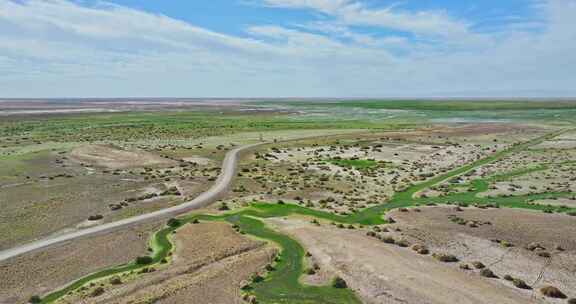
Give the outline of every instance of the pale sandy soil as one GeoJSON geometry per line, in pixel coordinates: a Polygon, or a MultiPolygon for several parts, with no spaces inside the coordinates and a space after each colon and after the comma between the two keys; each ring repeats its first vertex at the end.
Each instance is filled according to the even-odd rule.
{"type": "Polygon", "coordinates": [[[131,261],[137,256],[145,254],[150,232],[156,230],[157,224],[149,224],[86,239],[78,240],[72,243],[65,244],[36,253],[27,254],[0,263],[0,303],[4,304],[25,303],[33,295],[41,295],[63,286],[83,276],[101,269],[117,265],[131,261]]]}
{"type": "Polygon", "coordinates": [[[495,303],[508,304],[529,302],[529,295],[510,288],[500,286],[492,280],[462,271],[435,260],[429,256],[421,256],[408,249],[386,244],[376,239],[367,236],[360,230],[337,229],[326,225],[317,227],[300,220],[272,219],[268,222],[294,237],[318,260],[321,266],[344,278],[352,289],[356,291],[365,303],[439,303],[482,303],[491,304],[495,303]]]}
{"type": "MultiPolygon", "coordinates": [[[[398,223],[394,225],[402,230],[394,235],[413,241],[426,244],[432,251],[453,254],[465,263],[479,261],[486,265],[501,278],[507,274],[525,281],[534,288],[534,296],[543,301],[537,289],[548,284],[558,287],[569,296],[576,297],[576,289],[576,241],[573,237],[576,233],[576,218],[565,215],[510,209],[492,209],[462,208],[463,211],[455,211],[454,207],[420,207],[421,212],[400,212],[396,211],[389,213],[398,223]],[[475,228],[454,223],[449,220],[448,215],[455,215],[467,221],[491,222],[475,228]],[[550,254],[550,258],[538,256],[538,252],[525,249],[531,243],[538,243],[550,254]],[[501,240],[510,243],[513,247],[505,247],[492,240],[501,240]],[[563,250],[557,250],[558,245],[563,250]]],[[[499,284],[513,288],[506,280],[496,280],[499,284]]],[[[556,303],[548,299],[547,302],[556,303]]]]}
{"type": "Polygon", "coordinates": [[[201,165],[208,165],[213,163],[213,160],[212,160],[208,158],[197,156],[194,156],[190,157],[184,157],[183,160],[201,165]]]}
{"type": "Polygon", "coordinates": [[[167,166],[175,164],[175,162],[171,160],[163,158],[157,155],[148,152],[132,150],[134,151],[123,150],[109,146],[101,145],[85,145],[76,148],[71,151],[70,156],[73,160],[101,167],[113,169],[122,169],[138,167],[153,166],[167,166]]]}
{"type": "Polygon", "coordinates": [[[275,249],[265,246],[263,242],[253,240],[236,233],[228,223],[202,223],[194,225],[189,224],[178,230],[174,238],[177,250],[174,255],[173,263],[159,269],[155,272],[138,276],[136,280],[130,280],[130,276],[123,277],[124,283],[113,287],[104,280],[106,293],[97,297],[89,297],[92,288],[65,299],[61,303],[207,303],[242,303],[240,287],[247,282],[250,276],[261,269],[272,260],[275,249]]]}

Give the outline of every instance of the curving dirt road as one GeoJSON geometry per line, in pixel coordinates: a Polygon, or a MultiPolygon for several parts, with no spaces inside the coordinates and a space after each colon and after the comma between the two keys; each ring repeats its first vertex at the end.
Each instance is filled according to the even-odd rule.
{"type": "Polygon", "coordinates": [[[0,252],[0,262],[20,255],[79,238],[109,232],[116,229],[148,221],[167,219],[190,211],[196,209],[204,207],[218,199],[220,195],[226,191],[231,183],[236,173],[238,158],[239,153],[257,146],[266,144],[266,142],[243,146],[232,150],[227,153],[223,162],[220,175],[211,188],[194,199],[182,204],[150,213],[118,221],[97,226],[53,237],[50,237],[0,252]]]}

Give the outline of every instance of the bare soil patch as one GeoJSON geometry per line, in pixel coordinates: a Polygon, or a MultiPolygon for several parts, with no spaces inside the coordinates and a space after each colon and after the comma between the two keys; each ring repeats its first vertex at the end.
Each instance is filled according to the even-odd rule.
{"type": "MultiPolygon", "coordinates": [[[[501,278],[507,275],[523,280],[535,290],[546,285],[555,286],[572,297],[576,286],[576,278],[573,274],[576,270],[576,241],[573,237],[576,233],[576,219],[567,215],[549,214],[524,210],[506,209],[493,209],[461,208],[459,212],[453,207],[427,207],[418,212],[393,212],[389,214],[397,221],[396,226],[402,230],[395,235],[417,242],[425,244],[433,251],[455,255],[464,263],[481,262],[501,278]],[[449,216],[462,219],[462,225],[450,220],[449,216]]],[[[502,280],[495,280],[501,284],[513,288],[512,283],[502,280]]],[[[555,300],[540,298],[543,302],[552,302],[555,300]]],[[[536,292],[535,296],[542,296],[536,292]]]]}
{"type": "Polygon", "coordinates": [[[339,229],[326,225],[317,227],[300,220],[273,219],[268,221],[295,238],[318,260],[321,268],[328,269],[335,275],[342,277],[359,295],[365,303],[500,303],[526,303],[528,298],[513,290],[499,287],[491,281],[464,272],[437,261],[430,256],[418,255],[410,249],[388,244],[374,238],[366,236],[365,231],[359,230],[339,229]]]}
{"type": "Polygon", "coordinates": [[[158,228],[158,224],[147,224],[86,239],[78,240],[41,251],[20,256],[0,263],[0,303],[4,304],[25,303],[33,295],[40,295],[54,290],[95,271],[131,261],[137,256],[145,254],[150,233],[158,228]]]}
{"type": "Polygon", "coordinates": [[[189,224],[177,231],[174,237],[176,244],[173,263],[154,272],[137,276],[137,280],[128,280],[123,284],[115,286],[106,283],[104,294],[97,297],[90,297],[91,289],[63,300],[62,303],[76,303],[80,301],[84,303],[184,303],[242,303],[240,287],[247,282],[252,274],[260,270],[271,261],[276,249],[264,246],[264,242],[252,240],[237,233],[227,223],[201,223],[199,224],[189,224]]]}
{"type": "Polygon", "coordinates": [[[148,166],[166,166],[176,164],[172,160],[163,158],[157,155],[147,152],[139,150],[123,150],[115,147],[103,145],[85,145],[72,150],[70,154],[71,158],[77,161],[91,164],[95,166],[113,169],[123,169],[148,166]]]}

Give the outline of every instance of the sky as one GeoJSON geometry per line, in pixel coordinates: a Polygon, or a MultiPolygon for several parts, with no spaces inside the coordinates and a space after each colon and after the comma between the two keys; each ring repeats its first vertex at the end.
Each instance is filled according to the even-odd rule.
{"type": "Polygon", "coordinates": [[[576,97],[576,0],[241,0],[0,0],[0,97],[11,98],[104,97],[351,97],[357,98],[400,97],[576,97]]]}

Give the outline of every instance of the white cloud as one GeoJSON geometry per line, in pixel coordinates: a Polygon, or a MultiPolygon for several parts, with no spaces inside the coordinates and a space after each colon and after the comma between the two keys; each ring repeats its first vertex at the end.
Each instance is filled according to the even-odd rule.
{"type": "Polygon", "coordinates": [[[463,21],[457,20],[451,17],[444,11],[415,11],[417,12],[404,11],[391,6],[384,8],[369,8],[361,2],[349,0],[264,0],[265,4],[272,6],[291,8],[309,8],[336,17],[339,22],[351,25],[363,25],[376,26],[419,34],[430,34],[446,36],[469,34],[469,25],[463,21]]]}
{"type": "Polygon", "coordinates": [[[168,17],[103,2],[91,7],[64,0],[0,0],[0,95],[11,96],[298,96],[409,96],[455,92],[522,92],[526,89],[557,92],[571,90],[576,80],[576,29],[573,25],[576,15],[575,0],[539,0],[538,5],[546,25],[540,32],[513,29],[482,38],[483,46],[478,46],[478,37],[470,33],[462,34],[462,40],[471,39],[475,43],[467,42],[463,46],[453,43],[454,35],[468,31],[466,22],[455,21],[444,12],[403,12],[395,8],[373,10],[355,2],[344,0],[267,0],[269,5],[281,7],[307,7],[338,17],[339,21],[324,21],[287,27],[272,24],[249,26],[244,37],[219,33],[168,17]],[[391,36],[377,36],[353,30],[348,24],[363,22],[391,24],[416,33],[435,36],[434,43],[391,36]],[[450,32],[440,29],[443,23],[452,28],[450,32]],[[412,19],[418,16],[428,20],[416,22],[412,19]]]}

